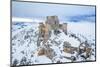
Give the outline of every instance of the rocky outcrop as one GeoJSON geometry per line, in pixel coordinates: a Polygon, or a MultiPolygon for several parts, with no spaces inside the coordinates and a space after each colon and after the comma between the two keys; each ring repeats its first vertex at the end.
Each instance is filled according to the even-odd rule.
{"type": "Polygon", "coordinates": [[[39,48],[38,52],[38,56],[44,55],[48,57],[50,59],[52,59],[55,55],[55,54],[52,48],[48,47],[48,45],[45,45],[43,48],[43,46],[39,48]]]}

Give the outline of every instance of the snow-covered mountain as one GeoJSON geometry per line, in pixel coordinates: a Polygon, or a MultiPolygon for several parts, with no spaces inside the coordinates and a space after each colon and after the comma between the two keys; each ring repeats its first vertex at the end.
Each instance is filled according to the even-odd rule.
{"type": "Polygon", "coordinates": [[[40,55],[39,57],[38,52],[38,50],[44,46],[41,45],[43,45],[41,41],[40,45],[37,45],[38,37],[39,32],[38,27],[39,24],[37,23],[30,23],[24,22],[26,23],[16,22],[16,23],[12,23],[12,53],[11,51],[12,59],[12,65],[24,65],[39,64],[56,63],[72,62],[87,61],[94,61],[95,59],[95,23],[68,23],[68,32],[67,36],[63,31],[60,31],[60,33],[56,35],[52,32],[50,37],[46,44],[48,45],[48,48],[52,49],[52,58],[49,58],[49,57],[45,55],[40,55]],[[85,46],[89,46],[91,49],[91,51],[89,57],[86,57],[86,52],[78,53],[80,52],[75,51],[72,53],[68,53],[63,51],[64,46],[64,42],[67,41],[70,45],[70,46],[75,48],[79,48],[80,44],[85,44],[85,46]]]}

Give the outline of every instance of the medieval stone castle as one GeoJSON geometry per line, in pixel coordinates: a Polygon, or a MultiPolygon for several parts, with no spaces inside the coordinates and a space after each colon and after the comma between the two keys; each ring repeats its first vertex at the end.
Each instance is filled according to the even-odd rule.
{"type": "MultiPolygon", "coordinates": [[[[52,59],[53,58],[55,54],[52,48],[49,47],[49,45],[45,45],[45,44],[51,35],[51,33],[55,33],[53,34],[56,35],[60,33],[62,31],[67,35],[68,33],[67,32],[68,28],[67,27],[67,23],[64,23],[60,24],[59,21],[58,16],[48,16],[47,15],[46,20],[44,24],[43,22],[39,23],[39,35],[37,43],[38,46],[40,46],[40,43],[43,42],[43,44],[38,50],[38,55],[40,56],[41,55],[45,55],[49,58],[52,59]],[[61,31],[59,31],[60,29],[61,31]]],[[[91,52],[91,48],[90,47],[82,46],[85,44],[86,45],[89,43],[85,42],[81,43],[79,47],[72,47],[70,43],[66,41],[63,43],[63,51],[67,53],[74,54],[72,53],[76,51],[78,54],[85,53],[86,53],[86,56],[84,57],[88,58],[89,57],[91,52]]],[[[76,59],[72,58],[68,58],[70,59],[74,59],[72,61],[76,59]]],[[[73,37],[75,36],[73,35],[72,35],[73,37]]]]}
{"type": "Polygon", "coordinates": [[[51,35],[51,33],[53,30],[55,35],[56,35],[60,32],[59,29],[62,30],[66,35],[67,33],[67,23],[64,23],[60,24],[59,21],[58,16],[48,16],[47,15],[46,20],[44,24],[43,22],[39,23],[39,39],[43,40],[43,43],[47,42],[47,41],[51,35]]]}

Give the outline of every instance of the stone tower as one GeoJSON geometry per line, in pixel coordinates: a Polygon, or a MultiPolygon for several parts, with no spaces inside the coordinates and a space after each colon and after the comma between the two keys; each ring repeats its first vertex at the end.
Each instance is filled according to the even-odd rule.
{"type": "Polygon", "coordinates": [[[54,30],[54,34],[57,34],[57,32],[59,28],[59,21],[58,16],[47,16],[46,20],[46,24],[47,23],[51,26],[51,30],[54,30]]]}
{"type": "Polygon", "coordinates": [[[59,21],[58,16],[47,16],[47,21],[46,19],[47,23],[52,24],[59,24],[59,21]]]}
{"type": "Polygon", "coordinates": [[[67,28],[68,24],[67,23],[63,23],[61,29],[62,27],[63,32],[67,35],[67,28]]]}

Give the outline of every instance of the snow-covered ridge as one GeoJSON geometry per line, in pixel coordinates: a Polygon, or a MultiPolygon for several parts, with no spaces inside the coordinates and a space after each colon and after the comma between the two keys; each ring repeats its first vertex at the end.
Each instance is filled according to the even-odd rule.
{"type": "Polygon", "coordinates": [[[42,47],[37,45],[38,35],[38,23],[30,23],[24,22],[26,23],[16,22],[18,23],[13,23],[12,26],[12,64],[15,65],[24,65],[39,64],[56,63],[70,62],[85,61],[94,61],[95,59],[95,24],[93,23],[68,23],[68,33],[67,35],[62,32],[61,32],[57,35],[55,35],[52,33],[50,38],[47,43],[48,45],[49,43],[49,48],[53,49],[54,55],[52,59],[51,59],[44,55],[39,56],[38,53],[39,48],[40,48],[42,47]],[[86,40],[87,42],[91,48],[92,49],[91,51],[91,55],[87,58],[85,58],[85,52],[79,54],[77,51],[73,51],[75,52],[72,54],[64,52],[63,49],[64,45],[63,45],[66,40],[70,45],[71,43],[71,46],[76,48],[80,46],[80,44],[85,42],[86,40]]]}

